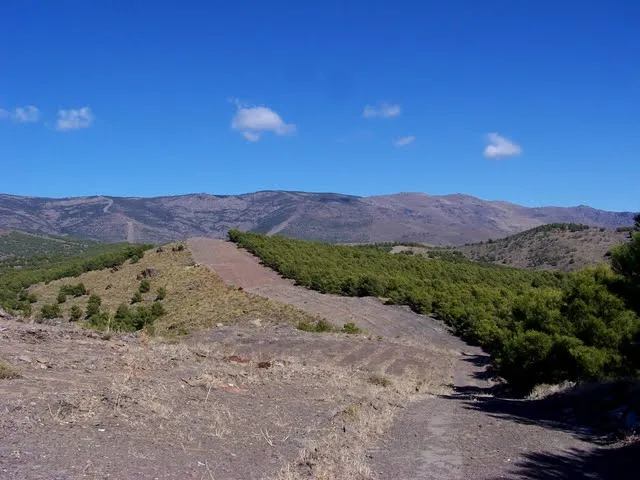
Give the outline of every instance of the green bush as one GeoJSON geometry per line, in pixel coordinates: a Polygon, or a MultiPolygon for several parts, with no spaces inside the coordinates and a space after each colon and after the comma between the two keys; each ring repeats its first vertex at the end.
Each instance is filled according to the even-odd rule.
{"type": "Polygon", "coordinates": [[[83,313],[82,308],[77,305],[72,305],[69,311],[69,317],[70,321],[74,321],[74,322],[78,321],[83,317],[83,313]]]}
{"type": "Polygon", "coordinates": [[[157,302],[154,302],[151,306],[151,314],[154,319],[160,318],[161,317],[166,314],[166,311],[161,303],[157,302]]]}
{"type": "Polygon", "coordinates": [[[87,318],[90,318],[100,313],[100,308],[102,301],[99,296],[94,294],[90,296],[87,304],[86,313],[87,318]]]}
{"type": "Polygon", "coordinates": [[[62,285],[59,290],[60,294],[72,296],[76,298],[87,294],[87,290],[83,283],[79,283],[74,285],[62,285]]]}
{"type": "Polygon", "coordinates": [[[153,322],[165,314],[164,308],[161,304],[156,302],[150,308],[144,305],[132,308],[124,304],[120,304],[113,318],[112,329],[116,331],[137,331],[150,326],[154,323],[153,322]]]}
{"type": "Polygon", "coordinates": [[[297,326],[298,329],[303,331],[320,333],[335,332],[337,328],[329,322],[323,319],[316,321],[317,322],[303,321],[299,322],[297,326]]]}
{"type": "Polygon", "coordinates": [[[57,304],[46,304],[41,307],[40,314],[41,318],[46,319],[51,319],[60,318],[61,316],[60,306],[57,304]]]}
{"type": "Polygon", "coordinates": [[[32,307],[31,303],[27,302],[23,302],[19,307],[18,309],[24,317],[30,317],[32,314],[32,307]]]}
{"type": "Polygon", "coordinates": [[[151,287],[149,280],[145,279],[142,279],[139,285],[139,292],[142,293],[146,293],[150,291],[151,287]]]}
{"type": "Polygon", "coordinates": [[[140,291],[136,291],[132,297],[131,300],[131,304],[142,302],[143,299],[141,294],[140,291]]]}
{"type": "Polygon", "coordinates": [[[62,292],[60,292],[57,296],[57,301],[60,305],[61,304],[66,302],[66,294],[62,292]]]}
{"type": "Polygon", "coordinates": [[[157,291],[156,297],[156,301],[160,301],[165,299],[167,294],[166,288],[164,287],[159,287],[157,291]]]}
{"type": "Polygon", "coordinates": [[[344,324],[342,332],[349,334],[359,334],[363,333],[363,330],[353,322],[349,322],[344,324]]]}
{"type": "Polygon", "coordinates": [[[108,312],[99,312],[89,317],[88,321],[89,325],[95,329],[99,330],[103,330],[109,327],[111,323],[111,318],[108,312]]]}

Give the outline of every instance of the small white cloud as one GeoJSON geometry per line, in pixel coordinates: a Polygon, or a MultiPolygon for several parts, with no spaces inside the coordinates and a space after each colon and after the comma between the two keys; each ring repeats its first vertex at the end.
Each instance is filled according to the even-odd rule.
{"type": "Polygon", "coordinates": [[[255,142],[259,141],[261,136],[260,133],[249,131],[243,131],[242,134],[246,140],[250,141],[251,142],[255,142]]]}
{"type": "Polygon", "coordinates": [[[412,135],[407,135],[409,136],[405,136],[401,137],[394,141],[394,145],[397,147],[403,147],[408,145],[414,142],[416,138],[416,137],[412,135]]]}
{"type": "Polygon", "coordinates": [[[236,102],[237,110],[233,118],[231,127],[235,130],[239,131],[248,141],[257,142],[261,137],[264,132],[272,132],[281,136],[295,133],[297,127],[293,124],[286,124],[278,113],[266,107],[255,107],[243,106],[236,102]]]}
{"type": "Polygon", "coordinates": [[[40,111],[37,107],[30,105],[21,107],[17,107],[12,111],[0,108],[0,120],[11,120],[15,123],[33,123],[37,122],[40,118],[40,111]]]}
{"type": "Polygon", "coordinates": [[[17,107],[14,112],[12,116],[13,120],[17,123],[33,123],[38,122],[40,116],[40,112],[38,108],[31,105],[21,107],[17,107]]]}
{"type": "Polygon", "coordinates": [[[487,135],[489,143],[484,151],[484,157],[490,158],[513,157],[521,154],[522,148],[508,139],[496,133],[491,133],[487,135]]]}
{"type": "Polygon", "coordinates": [[[383,103],[376,106],[366,105],[363,111],[362,116],[365,118],[391,118],[399,116],[401,112],[401,107],[397,104],[393,104],[383,103]]]}
{"type": "Polygon", "coordinates": [[[62,109],[58,110],[56,126],[56,130],[61,131],[61,132],[87,128],[91,126],[95,117],[90,107],[86,106],[78,109],[62,109]]]}

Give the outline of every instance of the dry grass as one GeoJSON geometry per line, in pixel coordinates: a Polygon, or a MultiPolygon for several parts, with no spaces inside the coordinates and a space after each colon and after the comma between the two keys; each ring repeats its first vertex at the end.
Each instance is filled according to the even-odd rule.
{"type": "Polygon", "coordinates": [[[4,360],[0,360],[0,379],[12,379],[20,377],[19,371],[8,362],[4,360]]]}
{"type": "MultiPolygon", "coordinates": [[[[120,303],[128,303],[141,284],[137,277],[142,270],[154,268],[159,274],[149,279],[152,289],[143,295],[143,304],[155,301],[158,288],[166,288],[167,296],[162,302],[167,313],[156,325],[156,334],[183,333],[195,329],[212,327],[218,323],[229,323],[258,320],[295,323],[314,320],[311,316],[291,306],[248,293],[226,285],[219,277],[205,267],[194,264],[189,251],[172,251],[171,246],[166,246],[163,252],[150,251],[136,264],[128,262],[115,272],[108,269],[83,274],[76,278],[53,281],[47,285],[39,284],[29,289],[38,296],[38,301],[34,306],[34,312],[38,312],[43,304],[55,303],[60,286],[82,282],[91,293],[101,296],[102,310],[114,313],[120,303]]],[[[71,305],[79,305],[85,310],[88,296],[69,298],[61,306],[63,315],[68,317],[71,305]]]]}
{"type": "MultiPolygon", "coordinates": [[[[405,408],[407,404],[420,398],[425,393],[431,393],[424,390],[424,379],[410,375],[397,378],[393,388],[380,388],[380,384],[371,382],[371,376],[347,369],[332,369],[332,378],[344,395],[342,399],[344,408],[337,413],[333,420],[334,428],[322,439],[313,443],[301,451],[298,461],[287,465],[278,473],[277,480],[292,480],[302,478],[309,478],[327,480],[366,480],[374,477],[366,461],[368,451],[392,424],[397,410],[405,408]]],[[[391,387],[391,383],[385,377],[379,376],[385,380],[385,386],[391,387]]]]}
{"type": "Polygon", "coordinates": [[[368,381],[373,385],[382,386],[380,387],[385,387],[385,388],[390,386],[394,383],[389,378],[383,375],[379,374],[373,374],[369,376],[368,381]]]}

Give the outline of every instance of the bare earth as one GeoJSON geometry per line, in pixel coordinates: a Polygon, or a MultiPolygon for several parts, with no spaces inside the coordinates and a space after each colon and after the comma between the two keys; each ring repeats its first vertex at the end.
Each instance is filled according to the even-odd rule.
{"type": "MultiPolygon", "coordinates": [[[[467,345],[451,335],[437,320],[415,314],[405,309],[384,305],[374,298],[350,298],[322,294],[296,286],[276,273],[261,266],[256,258],[227,241],[199,238],[188,243],[196,261],[210,267],[225,281],[251,292],[282,301],[327,318],[337,324],[352,320],[372,335],[381,335],[403,345],[393,353],[401,364],[407,355],[438,365],[439,352],[454,353],[453,380],[450,392],[426,397],[409,405],[398,414],[390,428],[368,452],[373,477],[383,479],[479,479],[502,478],[581,478],[630,478],[631,472],[614,466],[604,467],[581,461],[606,452],[590,442],[590,432],[564,422],[556,414],[530,402],[494,398],[489,395],[489,384],[483,379],[486,356],[478,349],[467,345]],[[550,459],[558,459],[557,465],[550,459]]],[[[376,368],[376,358],[388,358],[393,347],[385,346],[388,353],[381,353],[374,343],[357,351],[352,360],[366,363],[367,368],[376,368]]],[[[331,355],[328,345],[308,343],[309,352],[331,355]]],[[[349,361],[352,357],[342,357],[342,362],[349,361]]],[[[431,366],[427,362],[422,368],[427,369],[431,366]]]]}

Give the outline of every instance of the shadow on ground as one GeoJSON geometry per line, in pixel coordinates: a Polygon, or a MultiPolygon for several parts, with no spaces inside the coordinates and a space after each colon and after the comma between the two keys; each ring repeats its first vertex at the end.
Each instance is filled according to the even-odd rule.
{"type": "Polygon", "coordinates": [[[638,463],[638,455],[640,455],[640,441],[627,445],[616,447],[602,447],[589,452],[578,450],[557,453],[543,452],[534,453],[525,455],[525,460],[515,467],[507,478],[535,480],[550,479],[579,479],[618,480],[635,479],[639,478],[638,463]]]}
{"type": "MultiPolygon", "coordinates": [[[[535,480],[540,479],[589,479],[600,480],[635,479],[640,478],[640,439],[613,446],[612,441],[620,438],[621,431],[613,432],[609,409],[622,404],[634,404],[628,393],[629,385],[622,383],[601,386],[582,395],[572,394],[565,395],[561,394],[538,400],[526,400],[509,396],[501,385],[471,386],[454,387],[454,393],[445,397],[463,404],[464,408],[482,412],[493,417],[570,433],[581,440],[596,444],[595,448],[586,450],[574,449],[564,451],[530,452],[507,473],[506,478],[535,480]]],[[[473,375],[476,380],[489,380],[496,375],[491,367],[490,358],[483,355],[470,355],[464,360],[478,368],[473,375]]]]}

